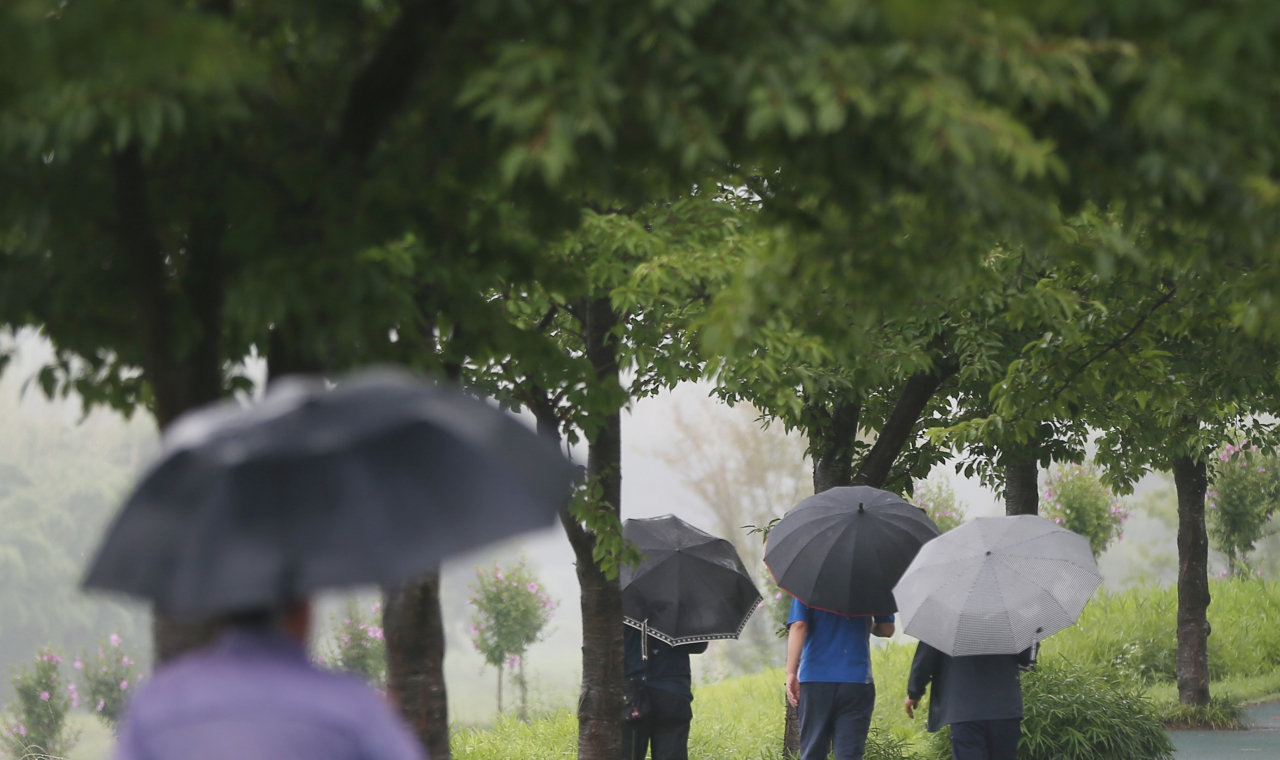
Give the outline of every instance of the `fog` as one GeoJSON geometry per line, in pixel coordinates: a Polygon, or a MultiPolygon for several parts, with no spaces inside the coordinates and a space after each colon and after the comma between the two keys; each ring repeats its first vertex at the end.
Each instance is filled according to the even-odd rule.
{"type": "MultiPolygon", "coordinates": [[[[143,655],[149,650],[147,610],[134,602],[85,596],[77,589],[79,577],[103,529],[132,480],[157,452],[155,423],[142,412],[132,420],[102,408],[84,416],[77,397],[48,400],[30,380],[51,355],[48,344],[26,332],[0,385],[0,583],[5,613],[0,619],[0,658],[11,667],[27,661],[46,643],[72,655],[117,631],[143,655]]],[[[688,384],[635,404],[623,418],[623,513],[626,518],[672,514],[736,542],[746,556],[759,556],[759,540],[739,527],[783,512],[810,487],[802,443],[776,429],[761,431],[748,409],[731,409],[709,398],[710,385],[688,384]],[[730,462],[748,448],[755,459],[730,462]]],[[[496,675],[473,650],[469,640],[468,588],[477,567],[525,559],[559,605],[546,636],[526,656],[531,701],[535,707],[572,706],[580,672],[580,618],[572,553],[558,525],[450,561],[443,569],[442,603],[447,639],[446,671],[452,719],[461,723],[483,722],[493,716],[496,675]]],[[[1170,583],[1176,570],[1171,486],[1164,475],[1151,475],[1125,500],[1134,513],[1121,540],[1099,561],[1109,588],[1141,582],[1170,583]]],[[[706,681],[780,662],[782,647],[765,616],[758,613],[742,642],[715,642],[698,663],[695,679],[706,681]]],[[[948,477],[968,517],[1001,514],[1004,507],[994,492],[974,480],[956,476],[952,462],[938,466],[938,476],[948,477]]],[[[321,606],[321,623],[339,614],[346,598],[372,601],[373,589],[326,595],[321,606]]]]}

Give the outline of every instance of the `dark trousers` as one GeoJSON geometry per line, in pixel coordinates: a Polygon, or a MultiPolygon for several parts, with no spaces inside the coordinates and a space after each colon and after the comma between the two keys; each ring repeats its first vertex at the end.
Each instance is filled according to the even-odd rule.
{"type": "Polygon", "coordinates": [[[826,760],[829,749],[833,751],[835,760],[859,760],[863,755],[874,706],[875,690],[874,684],[818,682],[801,683],[798,708],[801,760],[826,760]]]}
{"type": "Polygon", "coordinates": [[[951,724],[951,743],[953,760],[1016,760],[1021,733],[1020,726],[1021,718],[959,722],[951,724]]]}
{"type": "Polygon", "coordinates": [[[650,709],[646,715],[637,721],[624,721],[622,734],[623,760],[644,760],[648,751],[652,746],[652,760],[688,760],[688,740],[692,714],[691,703],[687,698],[648,687],[650,709]]]}

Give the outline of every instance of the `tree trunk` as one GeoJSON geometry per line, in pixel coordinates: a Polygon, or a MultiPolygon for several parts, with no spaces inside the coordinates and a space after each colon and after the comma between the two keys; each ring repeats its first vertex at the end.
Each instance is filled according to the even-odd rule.
{"type": "Polygon", "coordinates": [[[854,445],[856,439],[861,411],[861,404],[837,401],[828,408],[825,403],[811,404],[810,409],[821,423],[809,431],[809,441],[813,464],[814,493],[820,493],[835,487],[849,486],[852,482],[854,445]]]}
{"type": "Polygon", "coordinates": [[[529,723],[529,716],[527,706],[527,685],[525,665],[525,656],[523,653],[519,659],[517,676],[520,695],[520,705],[519,718],[522,722],[529,723]]]}
{"type": "Polygon", "coordinates": [[[1207,643],[1211,630],[1207,617],[1207,609],[1211,601],[1208,580],[1208,542],[1205,518],[1205,498],[1208,482],[1205,462],[1183,456],[1172,461],[1178,504],[1178,590],[1176,674],[1180,703],[1206,707],[1210,698],[1207,643]]]}
{"type": "Polygon", "coordinates": [[[500,663],[497,669],[497,711],[498,715],[501,715],[503,711],[502,697],[503,687],[503,674],[505,667],[505,663],[500,663]]]}
{"type": "MultiPolygon", "coordinates": [[[[563,521],[576,557],[576,569],[581,588],[581,606],[583,633],[583,678],[579,704],[579,760],[616,760],[621,754],[621,717],[623,706],[623,610],[618,577],[608,578],[594,559],[596,537],[571,517],[563,521]]],[[[598,490],[598,508],[619,517],[621,500],[621,429],[620,408],[614,408],[599,414],[596,428],[589,433],[588,476],[598,490]]],[[[583,331],[586,345],[586,355],[592,366],[598,386],[606,392],[613,390],[619,382],[618,339],[614,331],[619,320],[608,297],[591,300],[584,305],[583,331]]]]}
{"type": "Polygon", "coordinates": [[[439,600],[440,575],[438,570],[419,580],[407,582],[398,588],[384,591],[383,625],[387,648],[388,691],[398,701],[406,719],[433,760],[448,760],[450,753],[447,696],[443,667],[445,648],[445,637],[439,600]]]}
{"type": "Polygon", "coordinates": [[[1006,514],[1011,516],[1022,515],[1038,515],[1038,463],[1033,454],[1024,458],[1005,463],[1005,488],[1006,514]]]}

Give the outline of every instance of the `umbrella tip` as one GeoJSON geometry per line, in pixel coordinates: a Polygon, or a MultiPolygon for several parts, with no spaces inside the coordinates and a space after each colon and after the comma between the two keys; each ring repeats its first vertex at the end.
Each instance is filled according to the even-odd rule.
{"type": "Polygon", "coordinates": [[[858,506],[858,512],[862,513],[863,511],[864,513],[864,506],[862,502],[860,502],[858,506]]]}

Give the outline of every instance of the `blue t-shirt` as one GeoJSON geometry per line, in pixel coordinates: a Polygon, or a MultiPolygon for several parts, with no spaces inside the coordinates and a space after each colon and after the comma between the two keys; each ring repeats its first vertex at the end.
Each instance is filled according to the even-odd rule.
{"type": "Polygon", "coordinates": [[[807,630],[800,661],[798,676],[800,682],[873,683],[869,651],[869,640],[872,623],[886,623],[895,621],[894,615],[849,617],[808,607],[797,599],[793,599],[787,625],[800,621],[807,622],[807,630]]]}

